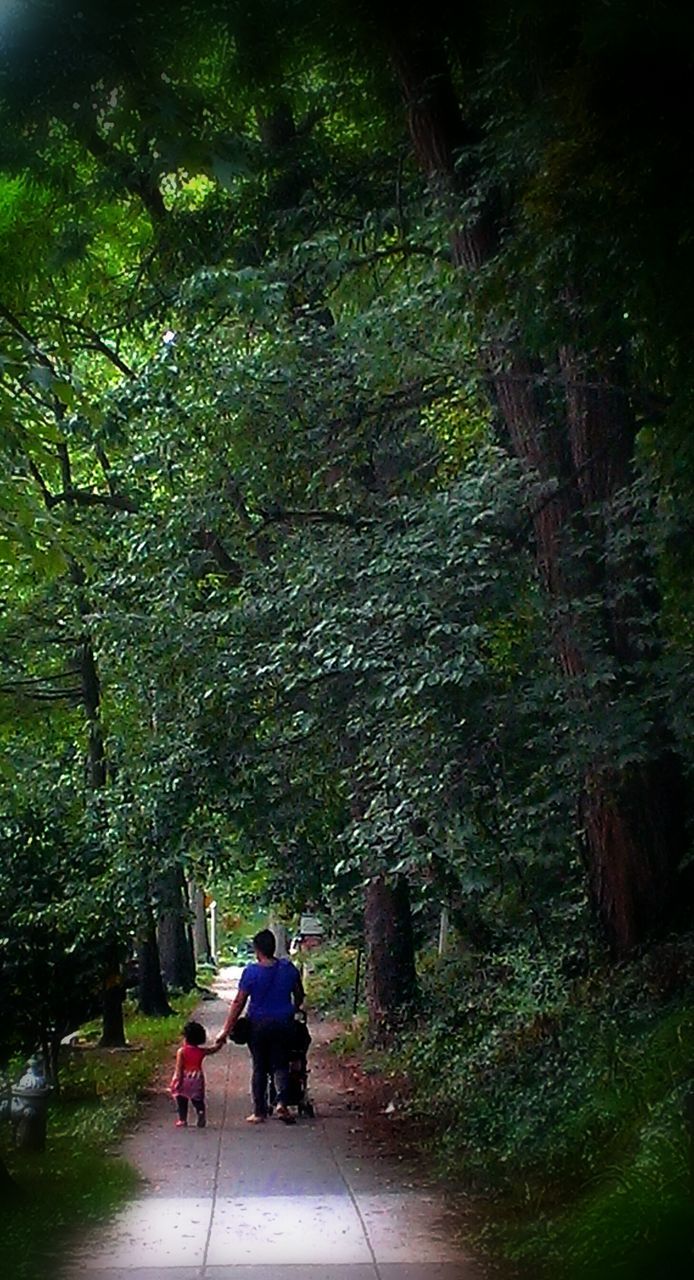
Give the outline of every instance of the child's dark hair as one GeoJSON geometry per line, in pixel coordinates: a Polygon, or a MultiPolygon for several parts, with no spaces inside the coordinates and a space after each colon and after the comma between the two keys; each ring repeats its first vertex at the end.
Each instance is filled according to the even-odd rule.
{"type": "Polygon", "coordinates": [[[195,1021],[191,1021],[186,1023],[183,1029],[183,1036],[186,1042],[193,1046],[199,1046],[203,1045],[206,1039],[206,1031],[202,1024],[195,1021]]]}

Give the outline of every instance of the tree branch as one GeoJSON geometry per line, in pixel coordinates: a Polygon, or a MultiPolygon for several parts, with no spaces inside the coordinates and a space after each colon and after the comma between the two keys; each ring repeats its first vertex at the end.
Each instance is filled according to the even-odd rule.
{"type": "Polygon", "coordinates": [[[39,469],[32,459],[28,458],[27,460],[30,472],[36,481],[41,492],[45,505],[49,510],[52,500],[52,496],[39,469]]]}
{"type": "Polygon", "coordinates": [[[102,494],[84,489],[69,488],[60,493],[44,495],[48,508],[52,508],[62,503],[86,507],[101,506],[114,510],[124,511],[135,515],[139,510],[138,505],[130,499],[118,493],[102,494]]]}
{"type": "MultiPolygon", "coordinates": [[[[28,457],[27,464],[31,474],[38,484],[45,506],[49,510],[62,503],[87,507],[92,506],[101,506],[134,514],[138,512],[139,508],[136,503],[123,495],[113,492],[109,494],[101,494],[88,490],[70,487],[56,494],[51,493],[41,472],[32,458],[28,457]]],[[[63,473],[70,483],[70,474],[69,459],[61,458],[63,473]]]]}
{"type": "Polygon", "coordinates": [[[95,158],[111,168],[121,180],[128,191],[139,197],[149,213],[154,224],[158,226],[167,218],[167,211],[159,186],[138,173],[130,158],[102,137],[95,128],[89,131],[84,139],[88,149],[95,158]]]}
{"type": "Polygon", "coordinates": [[[273,524],[315,525],[320,524],[336,525],[357,530],[374,525],[376,521],[371,518],[357,516],[351,513],[325,510],[285,510],[274,508],[269,510],[261,511],[262,521],[248,537],[252,538],[257,536],[265,528],[273,524]]]}
{"type": "Polygon", "coordinates": [[[114,485],[110,462],[102,446],[95,443],[95,453],[98,461],[101,467],[110,492],[112,496],[116,496],[116,490],[114,485]]]}
{"type": "Polygon", "coordinates": [[[136,379],[137,374],[120,355],[96,330],[74,318],[64,315],[59,311],[42,311],[43,320],[58,322],[61,326],[66,327],[83,336],[85,340],[84,346],[86,350],[96,350],[102,354],[130,380],[136,379]]]}
{"type": "Polygon", "coordinates": [[[206,551],[212,556],[219,568],[229,580],[232,585],[239,585],[243,578],[243,570],[239,562],[233,559],[226,550],[217,535],[209,530],[200,530],[193,535],[192,543],[195,548],[206,551]]]}
{"type": "Polygon", "coordinates": [[[66,673],[32,677],[21,677],[16,680],[3,682],[0,686],[0,694],[7,696],[24,697],[34,701],[53,702],[60,701],[79,702],[81,694],[80,686],[73,684],[61,686],[47,682],[75,681],[75,671],[66,673]]]}
{"type": "Polygon", "coordinates": [[[0,302],[0,315],[10,326],[21,337],[28,343],[40,364],[47,368],[57,377],[56,370],[49,358],[43,353],[30,333],[22,323],[4,304],[0,302]]]}

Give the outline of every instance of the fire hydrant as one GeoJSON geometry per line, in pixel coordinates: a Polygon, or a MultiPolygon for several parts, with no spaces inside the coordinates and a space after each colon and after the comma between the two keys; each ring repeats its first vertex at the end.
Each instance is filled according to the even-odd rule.
{"type": "Polygon", "coordinates": [[[10,1116],[13,1125],[15,1146],[22,1151],[43,1152],[46,1143],[47,1109],[51,1087],[46,1080],[41,1059],[35,1055],[27,1063],[26,1070],[18,1082],[12,1086],[10,1116]]]}

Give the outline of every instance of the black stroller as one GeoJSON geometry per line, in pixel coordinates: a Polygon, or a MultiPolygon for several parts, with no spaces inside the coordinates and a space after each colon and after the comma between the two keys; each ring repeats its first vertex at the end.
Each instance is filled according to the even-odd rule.
{"type": "MultiPolygon", "coordinates": [[[[315,1109],[308,1092],[308,1076],[307,1055],[311,1040],[305,1012],[295,1015],[292,1025],[289,1064],[289,1083],[287,1105],[297,1108],[299,1116],[315,1117],[315,1109]]],[[[271,1112],[276,1104],[277,1099],[274,1081],[271,1077],[269,1088],[269,1111],[271,1112]]]]}

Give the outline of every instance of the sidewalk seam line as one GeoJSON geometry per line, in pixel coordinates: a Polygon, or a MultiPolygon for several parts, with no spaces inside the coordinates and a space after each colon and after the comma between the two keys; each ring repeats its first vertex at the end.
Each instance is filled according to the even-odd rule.
{"type": "Polygon", "coordinates": [[[212,1200],[209,1223],[200,1271],[201,1280],[204,1278],[207,1268],[207,1263],[218,1194],[219,1177],[221,1165],[223,1138],[228,1107],[229,1087],[229,1078],[232,1062],[231,1054],[227,1051],[227,1062],[224,1080],[224,1101],[221,1119],[214,1179],[212,1200]]]}
{"type": "Polygon", "coordinates": [[[352,1188],[337,1158],[324,1121],[321,1117],[320,1122],[325,1141],[336,1169],[347,1191],[350,1200],[359,1221],[377,1279],[382,1280],[381,1272],[365,1221],[352,1188]]]}

